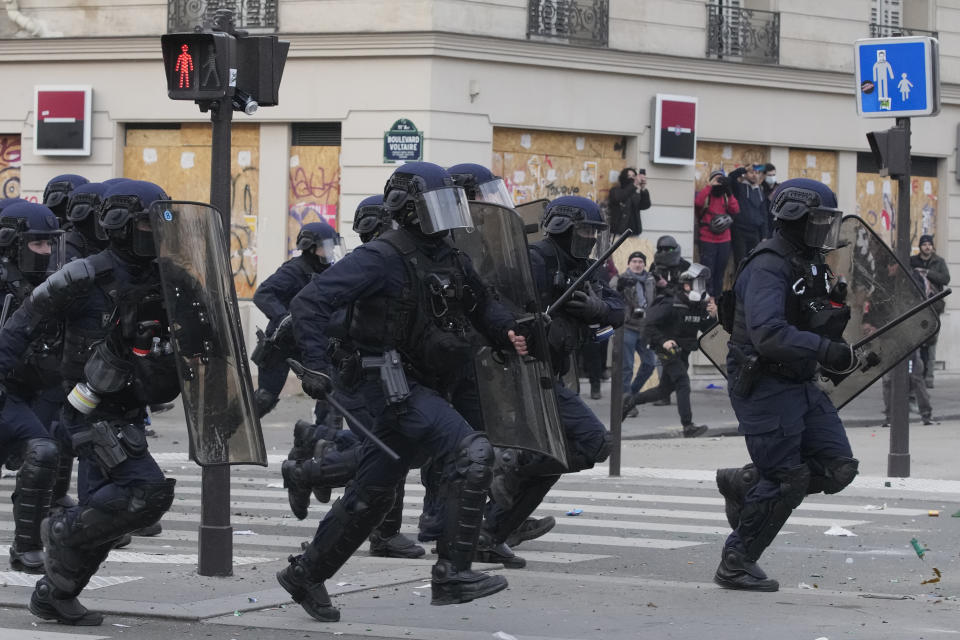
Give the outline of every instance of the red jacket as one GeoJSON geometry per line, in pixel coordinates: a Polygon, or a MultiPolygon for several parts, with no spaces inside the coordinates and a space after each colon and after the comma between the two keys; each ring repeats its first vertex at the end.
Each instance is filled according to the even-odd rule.
{"type": "Polygon", "coordinates": [[[711,196],[711,185],[707,184],[695,195],[695,206],[699,232],[699,238],[701,242],[716,243],[731,242],[731,232],[729,228],[719,235],[710,231],[709,225],[712,219],[717,215],[725,213],[735,215],[740,212],[739,204],[734,196],[727,194],[721,197],[711,196]]]}

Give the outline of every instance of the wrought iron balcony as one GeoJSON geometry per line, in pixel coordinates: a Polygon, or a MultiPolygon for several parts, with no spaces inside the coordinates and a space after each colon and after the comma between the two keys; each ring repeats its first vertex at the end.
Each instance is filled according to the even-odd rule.
{"type": "Polygon", "coordinates": [[[608,46],[609,0],[528,0],[528,18],[527,35],[528,39],[534,37],[556,39],[572,44],[602,47],[608,46]]]}
{"type": "Polygon", "coordinates": [[[205,23],[209,24],[218,9],[229,9],[234,12],[236,28],[257,31],[275,31],[278,27],[278,0],[168,0],[168,33],[191,31],[205,23]]]}
{"type": "Polygon", "coordinates": [[[779,12],[773,12],[718,5],[707,5],[707,56],[722,59],[765,64],[777,64],[779,60],[780,16],[779,12]]]}
{"type": "Polygon", "coordinates": [[[938,31],[933,31],[914,28],[908,28],[896,25],[889,25],[874,23],[870,23],[870,37],[877,38],[911,36],[930,36],[938,39],[938,31]]]}

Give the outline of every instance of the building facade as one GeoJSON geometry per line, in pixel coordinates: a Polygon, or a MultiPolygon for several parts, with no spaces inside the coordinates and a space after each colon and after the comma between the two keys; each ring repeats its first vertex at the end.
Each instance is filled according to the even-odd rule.
{"type": "MultiPolygon", "coordinates": [[[[290,256],[299,225],[320,218],[332,220],[349,239],[353,210],[361,199],[380,190],[395,165],[385,161],[388,132],[398,123],[422,137],[422,159],[444,165],[478,161],[503,175],[518,201],[576,193],[602,201],[623,166],[646,167],[654,207],[644,213],[644,233],[634,246],[650,250],[659,234],[676,235],[687,255],[693,255],[693,193],[713,168],[772,161],[780,178],[809,176],[831,184],[844,211],[859,214],[887,239],[893,236],[897,184],[877,175],[864,134],[894,125],[892,120],[860,120],[854,102],[853,41],[877,35],[938,35],[941,51],[942,111],[938,117],[913,119],[912,238],[930,232],[954,273],[960,273],[960,189],[956,168],[957,125],[960,115],[960,0],[399,0],[182,0],[92,0],[67,6],[55,0],[17,0],[0,17],[0,179],[6,196],[38,197],[50,176],[71,171],[95,180],[121,176],[154,180],[177,199],[207,199],[210,161],[209,119],[192,104],[168,100],[158,37],[168,31],[189,30],[203,19],[198,10],[235,7],[240,25],[254,33],[277,33],[291,44],[277,107],[262,109],[252,117],[236,113],[233,144],[233,266],[239,296],[249,299],[259,282],[290,256]],[[89,156],[58,157],[34,154],[35,85],[84,85],[92,87],[92,142],[89,156]],[[683,166],[652,163],[653,105],[657,93],[697,98],[696,164],[683,166]]],[[[949,369],[960,367],[960,346],[946,338],[936,353],[949,369]]],[[[955,334],[960,300],[950,297],[943,320],[945,336],[955,334]]],[[[264,323],[250,303],[242,303],[248,329],[264,323]]]]}

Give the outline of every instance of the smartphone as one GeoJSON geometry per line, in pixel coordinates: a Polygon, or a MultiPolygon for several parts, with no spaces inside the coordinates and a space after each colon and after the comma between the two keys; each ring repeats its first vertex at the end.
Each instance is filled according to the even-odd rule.
{"type": "Polygon", "coordinates": [[[644,168],[642,168],[637,170],[637,173],[642,175],[646,175],[646,169],[644,168]]]}

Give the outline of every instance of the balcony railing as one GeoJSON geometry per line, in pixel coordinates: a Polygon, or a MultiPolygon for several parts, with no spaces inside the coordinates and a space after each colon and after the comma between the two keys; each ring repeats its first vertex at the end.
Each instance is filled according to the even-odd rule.
{"type": "Polygon", "coordinates": [[[527,37],[547,38],[561,40],[568,43],[590,46],[604,47],[608,46],[609,0],[528,0],[528,16],[527,37]]]}
{"type": "Polygon", "coordinates": [[[257,31],[277,30],[278,26],[278,0],[168,0],[168,32],[178,32],[191,31],[205,23],[209,24],[218,9],[231,9],[234,14],[236,28],[257,31]]]}
{"type": "Polygon", "coordinates": [[[908,36],[930,36],[938,39],[938,32],[928,30],[913,28],[908,28],[896,25],[889,25],[874,23],[870,23],[870,37],[875,38],[897,37],[908,36]]]}
{"type": "Polygon", "coordinates": [[[779,60],[780,13],[718,5],[707,5],[707,56],[714,58],[766,64],[777,64],[779,60]]]}

